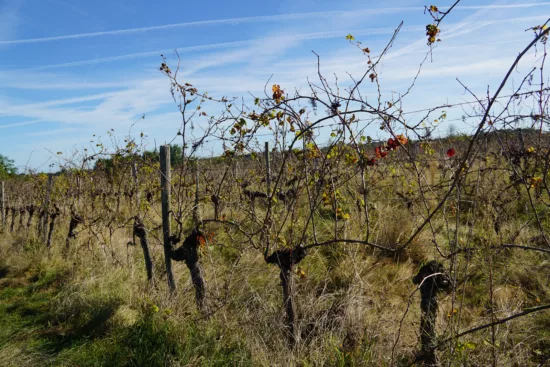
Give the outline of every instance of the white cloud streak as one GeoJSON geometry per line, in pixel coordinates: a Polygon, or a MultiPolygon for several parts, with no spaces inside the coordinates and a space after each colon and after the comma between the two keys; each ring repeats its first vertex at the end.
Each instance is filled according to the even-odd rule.
{"type": "MultiPolygon", "coordinates": [[[[177,111],[166,113],[164,108],[173,104],[165,78],[158,76],[145,80],[137,78],[121,83],[122,90],[79,97],[53,100],[37,103],[12,104],[0,99],[0,118],[4,117],[8,124],[0,125],[0,129],[46,122],[68,124],[66,128],[47,130],[51,126],[37,126],[37,131],[29,132],[29,136],[55,135],[54,131],[76,138],[112,127],[127,128],[143,113],[147,113],[146,120],[139,123],[139,127],[150,131],[152,138],[164,139],[177,129],[179,118],[177,111]],[[83,102],[92,102],[85,110],[78,104],[83,102]],[[15,123],[13,118],[29,120],[15,123]]],[[[367,38],[374,34],[392,34],[395,28],[379,28],[292,34],[258,39],[179,48],[178,52],[218,51],[203,58],[186,60],[186,76],[194,72],[191,82],[204,90],[222,95],[245,92],[261,92],[271,72],[276,71],[276,81],[287,88],[301,87],[308,76],[315,76],[315,61],[311,58],[286,57],[285,50],[296,45],[300,41],[342,37],[348,33],[367,38]],[[269,47],[262,50],[264,44],[276,45],[271,51],[281,57],[269,58],[269,47]],[[218,69],[230,63],[248,64],[244,68],[240,65],[233,69],[218,69]],[[209,73],[200,72],[204,68],[216,69],[209,73]]],[[[471,83],[476,81],[491,84],[508,65],[514,54],[513,47],[501,47],[505,44],[522,43],[517,34],[519,29],[521,37],[530,38],[531,33],[523,34],[523,27],[516,26],[514,30],[504,25],[526,22],[532,25],[544,17],[537,12],[538,16],[502,19],[472,18],[455,23],[446,23],[442,36],[443,44],[435,50],[438,63],[426,65],[415,91],[407,102],[416,107],[431,103],[439,103],[443,96],[457,99],[447,88],[444,93],[436,91],[453,86],[449,77],[460,77],[471,83]],[[492,27],[490,32],[480,31],[480,27],[492,27]],[[455,51],[470,46],[472,51],[455,51]],[[439,81],[434,87],[434,77],[439,81]]],[[[384,70],[379,74],[388,92],[402,89],[416,75],[417,63],[427,50],[423,26],[404,27],[403,31],[419,32],[417,40],[402,48],[393,49],[384,60],[384,70]]],[[[354,75],[365,71],[365,58],[347,45],[343,48],[321,52],[323,69],[342,75],[347,71],[354,75]]],[[[44,66],[33,69],[44,70],[153,56],[173,51],[169,49],[44,66]]],[[[529,6],[524,4],[472,6],[466,8],[484,10],[501,8],[519,8],[529,6]]],[[[49,84],[39,79],[40,75],[54,75],[37,72],[36,84],[49,84]]],[[[65,83],[61,77],[57,82],[61,88],[65,83]]],[[[43,143],[52,144],[52,139],[45,138],[43,143]]],[[[102,81],[93,82],[100,86],[102,81]]],[[[346,83],[345,76],[340,81],[346,83]]],[[[105,83],[114,83],[109,79],[105,83]]]]}
{"type": "MultiPolygon", "coordinates": [[[[268,37],[261,39],[227,42],[203,45],[191,46],[160,50],[128,54],[110,57],[99,58],[63,63],[26,68],[17,70],[26,71],[34,71],[75,67],[94,64],[113,62],[155,56],[172,52],[175,50],[180,53],[187,52],[194,52],[214,50],[264,44],[268,40],[274,42],[290,42],[310,40],[337,38],[342,37],[349,33],[359,36],[362,35],[375,35],[392,34],[396,28],[384,27],[382,28],[371,28],[355,30],[316,32],[277,37],[268,37]]],[[[412,26],[410,27],[404,27],[403,31],[422,31],[426,26],[412,26]]]]}
{"type": "Polygon", "coordinates": [[[34,120],[22,122],[17,123],[7,124],[0,125],[0,129],[15,127],[24,126],[38,123],[42,121],[44,121],[40,119],[36,119],[38,120],[34,120]]]}
{"type": "Polygon", "coordinates": [[[204,51],[224,48],[245,46],[255,41],[236,41],[234,42],[230,42],[202,45],[185,47],[160,50],[128,54],[110,57],[97,58],[86,60],[64,63],[40,66],[22,69],[21,70],[37,71],[42,70],[54,69],[96,64],[109,62],[122,61],[132,59],[155,56],[159,56],[161,54],[172,52],[175,50],[182,52],[204,51]]]}
{"type": "MultiPolygon", "coordinates": [[[[69,40],[106,36],[115,36],[178,28],[203,26],[222,25],[236,25],[245,23],[275,21],[284,21],[317,18],[340,16],[360,16],[370,14],[376,14],[406,12],[423,10],[423,7],[393,7],[389,8],[368,9],[347,11],[331,11],[319,12],[297,13],[274,15],[234,18],[186,22],[154,26],[143,27],[106,31],[72,34],[67,35],[35,38],[8,40],[1,40],[0,45],[14,45],[69,40]]],[[[550,6],[550,2],[542,2],[538,3],[516,4],[502,4],[463,6],[457,6],[454,10],[479,10],[483,9],[488,10],[541,7],[550,6]]]]}
{"type": "Polygon", "coordinates": [[[120,92],[110,92],[106,93],[102,93],[83,97],[78,97],[55,100],[51,101],[28,104],[21,105],[15,106],[9,106],[0,103],[0,107],[3,109],[0,112],[0,116],[12,115],[16,115],[23,112],[27,110],[40,109],[40,108],[53,107],[78,103],[85,102],[101,100],[111,97],[115,96],[120,92]]]}
{"type": "Polygon", "coordinates": [[[22,4],[23,3],[19,0],[15,1],[7,2],[4,1],[0,1],[0,46],[5,42],[10,42],[6,40],[16,35],[16,31],[18,26],[20,22],[19,10],[22,4]]]}
{"type": "MultiPolygon", "coordinates": [[[[167,49],[129,54],[70,62],[17,69],[21,71],[36,71],[65,68],[121,61],[156,56],[169,53],[176,50],[180,53],[189,52],[196,52],[259,45],[268,40],[278,43],[283,42],[290,42],[323,39],[340,38],[350,33],[356,36],[368,36],[389,34],[393,34],[396,28],[386,27],[380,27],[378,28],[371,28],[351,30],[316,32],[291,35],[276,37],[268,37],[261,39],[238,41],[183,47],[172,49],[167,49]]],[[[448,30],[441,33],[447,39],[454,38],[469,33],[471,33],[481,28],[502,24],[541,21],[546,19],[546,16],[534,16],[526,17],[508,18],[488,21],[470,22],[461,22],[452,24],[448,24],[448,30]]],[[[425,29],[424,25],[402,27],[401,33],[410,32],[419,32],[425,29]]],[[[426,43],[423,39],[404,48],[403,51],[413,49],[418,47],[420,43],[426,43]]]]}

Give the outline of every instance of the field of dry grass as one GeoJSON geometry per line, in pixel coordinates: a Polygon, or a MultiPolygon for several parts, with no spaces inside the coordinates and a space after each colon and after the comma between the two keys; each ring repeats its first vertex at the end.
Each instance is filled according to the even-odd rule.
{"type": "MultiPolygon", "coordinates": [[[[83,193],[76,195],[75,175],[56,176],[52,202],[64,209],[56,223],[50,250],[37,235],[37,217],[27,229],[16,220],[12,233],[7,225],[0,238],[0,366],[247,366],[414,366],[420,347],[420,293],[411,280],[430,259],[442,262],[455,287],[439,295],[436,329],[439,343],[436,354],[442,366],[538,366],[550,356],[549,312],[534,312],[501,324],[497,321],[550,303],[549,265],[547,252],[501,247],[505,244],[519,244],[546,249],[544,238],[548,225],[547,193],[530,184],[511,185],[509,161],[484,151],[428,226],[404,249],[398,248],[411,236],[447,191],[454,160],[435,154],[413,166],[397,153],[368,171],[369,242],[398,251],[390,252],[365,244],[338,243],[310,248],[305,259],[292,268],[293,298],[296,313],[294,346],[290,346],[278,267],[265,263],[259,221],[271,210],[273,223],[268,237],[273,250],[295,247],[299,242],[317,244],[333,239],[365,239],[365,207],[357,204],[362,192],[357,169],[342,163],[331,165],[324,177],[340,177],[331,188],[300,180],[297,199],[289,206],[280,201],[270,205],[260,198],[253,204],[242,196],[240,184],[246,177],[256,189],[262,188],[261,168],[240,167],[237,176],[221,184],[224,204],[219,221],[205,221],[215,215],[209,195],[223,175],[215,164],[204,170],[200,183],[200,216],[208,239],[201,244],[200,259],[206,283],[206,307],[198,310],[189,271],[183,262],[173,262],[177,291],[171,295],[166,284],[158,196],[137,206],[132,198],[112,195],[132,186],[123,165],[116,177],[97,186],[112,188],[104,198],[85,195],[104,173],[89,173],[78,180],[83,193]],[[132,224],[127,220],[138,212],[143,215],[149,238],[154,274],[153,284],[147,281],[142,249],[133,243],[132,224]],[[70,218],[68,207],[78,211],[85,219],[68,251],[64,251],[70,218]],[[489,322],[495,325],[456,338],[458,333],[489,322]],[[308,200],[307,186],[319,192],[317,201],[308,200]],[[312,201],[314,228],[308,219],[312,201]]],[[[14,203],[23,203],[30,190],[43,191],[43,177],[15,179],[9,187],[14,203]]],[[[174,209],[192,207],[194,184],[175,184],[174,209]]],[[[157,187],[157,171],[141,171],[142,194],[157,187]]],[[[184,234],[191,230],[190,210],[180,217],[184,234]]],[[[292,168],[299,171],[303,163],[293,161],[292,168]]],[[[519,169],[528,171],[530,162],[525,161],[519,169]]]]}

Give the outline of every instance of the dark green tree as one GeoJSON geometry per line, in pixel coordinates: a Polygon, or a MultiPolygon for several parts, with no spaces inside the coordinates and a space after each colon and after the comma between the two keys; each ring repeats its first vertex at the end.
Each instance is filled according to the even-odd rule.
{"type": "Polygon", "coordinates": [[[0,179],[9,177],[10,176],[14,175],[17,173],[17,169],[15,168],[14,161],[10,159],[6,156],[4,156],[0,154],[0,179]]]}
{"type": "Polygon", "coordinates": [[[174,144],[171,144],[170,149],[170,156],[171,164],[173,167],[177,167],[181,165],[183,162],[182,150],[182,146],[174,144]]]}
{"type": "MultiPolygon", "coordinates": [[[[182,145],[170,144],[170,156],[171,166],[174,167],[180,166],[183,162],[182,145]]],[[[160,156],[158,151],[156,149],[153,151],[145,151],[142,157],[146,160],[153,161],[158,161],[160,156]]]]}

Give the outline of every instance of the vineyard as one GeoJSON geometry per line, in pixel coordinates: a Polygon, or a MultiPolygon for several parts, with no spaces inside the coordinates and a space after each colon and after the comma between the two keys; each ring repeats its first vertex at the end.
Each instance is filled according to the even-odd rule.
{"type": "MultiPolygon", "coordinates": [[[[548,90],[544,72],[548,27],[534,26],[534,39],[511,64],[500,85],[482,98],[471,94],[467,119],[475,121],[472,132],[434,139],[430,133],[455,105],[442,105],[410,114],[402,108],[422,69],[404,93],[388,95],[382,91],[378,70],[402,26],[398,27],[384,50],[371,51],[349,34],[347,40],[367,57],[369,68],[346,85],[324,75],[318,57],[318,81],[308,81],[309,91],[296,90],[268,81],[264,95],[249,100],[213,96],[182,80],[177,67],[164,57],[160,69],[183,120],[172,143],[152,149],[143,134],[105,143],[94,137],[91,145],[70,156],[58,155],[63,168],[55,173],[6,174],[0,189],[0,366],[364,366],[542,366],[550,360],[550,181],[550,138],[548,134],[548,90]],[[537,46],[537,65],[512,86],[507,80],[521,60],[537,46]],[[208,156],[199,153],[203,145],[214,140],[222,153],[208,156]],[[388,136],[383,140],[373,140],[365,131],[374,126],[388,136]],[[320,137],[324,131],[331,135],[326,144],[320,137]]],[[[427,28],[428,44],[438,43],[439,25],[450,11],[428,8],[435,22],[427,28]]]]}

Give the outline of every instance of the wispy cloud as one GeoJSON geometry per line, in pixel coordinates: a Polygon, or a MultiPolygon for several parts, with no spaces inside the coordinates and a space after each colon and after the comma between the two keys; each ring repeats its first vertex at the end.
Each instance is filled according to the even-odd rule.
{"type": "MultiPolygon", "coordinates": [[[[98,58],[18,69],[24,71],[36,71],[75,67],[150,57],[170,53],[175,50],[181,53],[188,53],[224,49],[228,48],[234,50],[235,48],[260,45],[270,41],[274,44],[311,40],[340,38],[351,32],[354,36],[370,36],[392,34],[396,28],[388,27],[378,27],[376,28],[350,29],[335,31],[314,32],[273,37],[267,37],[256,39],[191,46],[127,54],[109,57],[98,58]]],[[[474,32],[485,27],[506,24],[543,21],[547,16],[533,16],[531,17],[520,17],[472,22],[468,21],[453,23],[448,23],[442,33],[446,40],[474,32]]],[[[425,28],[425,24],[402,27],[401,33],[414,32],[422,32],[425,28]]],[[[425,43],[424,37],[422,39],[403,48],[400,53],[404,54],[409,50],[417,48],[421,43],[425,43]]],[[[468,9],[480,9],[487,10],[490,6],[472,6],[468,9]]],[[[513,5],[494,5],[494,7],[510,7],[513,5]]],[[[534,4],[528,4],[525,6],[534,6],[534,4]]],[[[216,61],[214,65],[220,64],[216,61]]],[[[207,61],[204,65],[211,63],[207,61]]]]}
{"type": "Polygon", "coordinates": [[[165,105],[173,103],[166,80],[160,76],[156,78],[138,81],[133,87],[114,92],[104,93],[72,98],[58,99],[38,103],[14,104],[6,100],[0,100],[0,117],[14,117],[25,118],[34,120],[18,123],[0,125],[6,127],[13,127],[45,121],[93,127],[102,130],[108,127],[123,126],[128,126],[144,113],[155,111],[165,105]],[[84,109],[78,106],[78,103],[96,101],[94,106],[84,109]]]}
{"type": "MultiPolygon", "coordinates": [[[[97,58],[57,64],[45,65],[20,69],[16,70],[23,71],[37,71],[55,69],[66,68],[105,63],[157,56],[161,54],[167,54],[176,51],[180,53],[186,53],[224,49],[228,48],[233,50],[236,48],[250,46],[254,47],[263,46],[268,42],[272,44],[277,45],[284,43],[296,43],[296,41],[300,41],[341,38],[350,33],[356,36],[371,36],[389,34],[394,34],[395,28],[389,27],[379,27],[377,28],[349,29],[337,31],[331,31],[315,32],[278,36],[271,36],[248,40],[218,43],[202,45],[182,47],[127,54],[109,57],[97,58]]],[[[426,27],[423,25],[402,27],[401,33],[423,31],[426,27]]],[[[5,70],[5,72],[12,72],[15,70],[5,70]]]]}
{"type": "MultiPolygon", "coordinates": [[[[118,48],[118,40],[105,40],[90,52],[62,53],[47,59],[54,64],[22,69],[0,70],[0,148],[11,147],[18,136],[24,136],[26,147],[18,147],[14,154],[17,161],[23,161],[30,150],[47,146],[51,151],[66,150],[72,144],[89,143],[88,137],[111,128],[123,134],[138,120],[135,130],[143,130],[152,142],[162,143],[175,137],[181,118],[169,92],[169,81],[154,68],[160,54],[170,55],[174,48],[158,50],[124,48],[121,52],[144,51],[111,56],[118,48]],[[128,62],[90,69],[90,76],[82,66],[138,59],[142,62],[128,62]],[[70,53],[77,61],[65,59],[70,53]],[[87,59],[93,55],[108,56],[87,59]],[[139,120],[142,114],[146,114],[145,120],[139,120]]],[[[312,48],[320,54],[323,72],[332,81],[336,74],[342,90],[352,82],[347,72],[354,76],[361,75],[367,68],[366,59],[362,53],[343,39],[350,32],[377,54],[395,30],[392,23],[396,20],[363,17],[365,10],[291,14],[182,23],[44,38],[8,40],[0,46],[130,34],[159,30],[196,27],[195,32],[209,31],[197,27],[213,25],[233,25],[256,22],[255,27],[245,27],[249,32],[236,32],[218,39],[216,28],[211,35],[195,38],[197,42],[210,43],[176,48],[182,56],[182,74],[188,82],[213,96],[247,96],[248,92],[261,96],[267,80],[273,74],[272,82],[280,84],[290,93],[296,88],[306,92],[308,78],[316,79],[316,58],[309,52],[312,48]],[[290,21],[273,27],[262,23],[290,21]],[[275,29],[273,34],[266,34],[265,28],[275,29]],[[255,36],[255,39],[235,40],[255,36]]],[[[514,57],[519,47],[533,35],[522,30],[540,22],[550,2],[526,4],[505,4],[464,6],[457,8],[442,26],[441,43],[433,51],[435,62],[425,64],[414,90],[404,102],[404,108],[413,109],[462,100],[461,91],[454,77],[459,77],[476,90],[495,83],[514,57]],[[533,9],[520,12],[515,9],[533,9]]],[[[426,45],[425,24],[430,18],[422,15],[423,7],[369,9],[369,14],[393,13],[416,11],[418,16],[406,23],[418,24],[404,27],[394,46],[386,56],[378,69],[384,99],[405,91],[415,76],[419,65],[429,49],[426,45]]],[[[377,95],[376,85],[367,80],[364,86],[365,95],[377,95]]],[[[216,115],[215,106],[202,109],[210,115],[216,115]]],[[[22,46],[21,53],[28,51],[22,46]]],[[[198,124],[207,118],[200,118],[198,124]]]]}
{"type": "Polygon", "coordinates": [[[403,11],[415,11],[422,10],[422,7],[403,7],[401,8],[389,8],[371,9],[352,11],[337,11],[315,12],[274,15],[248,17],[186,22],[154,26],[133,28],[117,30],[96,32],[72,34],[68,35],[36,38],[0,41],[0,44],[11,45],[30,43],[38,43],[67,40],[105,36],[113,36],[131,34],[170,29],[201,26],[220,25],[236,25],[245,23],[275,21],[285,21],[316,18],[322,18],[346,15],[355,15],[376,14],[403,11]]]}
{"type": "Polygon", "coordinates": [[[26,121],[17,123],[5,124],[0,125],[0,129],[16,127],[24,126],[38,123],[42,121],[44,121],[40,119],[35,119],[37,120],[26,121]]]}
{"type": "MultiPolygon", "coordinates": [[[[492,20],[478,20],[480,14],[476,13],[464,21],[456,23],[448,23],[442,32],[441,36],[445,42],[461,36],[463,37],[469,34],[475,33],[481,29],[504,24],[508,25],[521,23],[534,24],[537,22],[546,20],[547,16],[515,17],[492,20]]],[[[415,52],[425,45],[426,41],[425,37],[418,40],[391,52],[385,58],[386,61],[402,57],[412,52],[415,52]]],[[[491,36],[495,34],[501,39],[505,30],[501,30],[500,32],[487,34],[484,43],[478,45],[487,47],[494,43],[499,43],[503,41],[493,41],[491,36]]]]}
{"type": "MultiPolygon", "coordinates": [[[[306,33],[283,36],[274,36],[241,41],[227,42],[167,49],[127,54],[109,57],[98,58],[57,64],[45,65],[20,69],[16,71],[36,71],[74,67],[127,60],[157,56],[170,53],[174,51],[181,53],[205,51],[229,48],[234,49],[239,47],[265,45],[266,41],[270,41],[274,44],[320,39],[326,39],[343,37],[350,32],[358,36],[363,35],[375,35],[392,34],[395,29],[388,27],[383,27],[379,28],[371,28],[352,30],[331,31],[306,33]]],[[[403,27],[403,32],[412,31],[418,31],[423,30],[424,26],[403,27]]],[[[13,72],[17,70],[5,70],[5,72],[13,72]]]]}
{"type": "MultiPolygon", "coordinates": [[[[5,101],[0,101],[0,116],[15,116],[36,119],[32,121],[5,125],[0,125],[0,128],[12,127],[44,121],[56,121],[64,123],[94,124],[104,126],[110,123],[121,125],[133,122],[137,116],[154,111],[162,106],[172,103],[165,80],[160,77],[138,81],[122,90],[71,98],[57,99],[44,102],[13,105],[5,101]],[[86,102],[97,102],[94,107],[84,110],[77,107],[64,107],[86,102]]],[[[314,76],[315,66],[311,59],[306,60],[296,59],[282,61],[275,64],[269,63],[270,70],[266,69],[266,63],[260,63],[249,73],[231,73],[222,78],[215,75],[197,74],[203,68],[220,66],[233,62],[239,62],[260,52],[260,48],[252,47],[245,50],[232,51],[212,57],[195,60],[195,67],[191,66],[187,71],[188,76],[194,72],[193,83],[208,91],[223,94],[227,92],[261,92],[264,86],[266,73],[280,69],[278,82],[298,87],[305,82],[308,76],[314,76]],[[210,63],[202,64],[209,59],[210,63]]],[[[477,75],[487,69],[499,70],[503,64],[500,59],[493,59],[480,63],[460,57],[465,62],[461,65],[455,65],[451,62],[439,65],[437,69],[428,69],[423,73],[423,77],[439,76],[452,76],[465,73],[477,75]]],[[[351,48],[348,52],[334,52],[334,57],[323,60],[323,67],[342,76],[346,71],[355,75],[365,69],[365,60],[351,48]]],[[[393,70],[387,76],[382,72],[384,79],[397,81],[412,78],[417,70],[412,64],[407,67],[399,67],[398,59],[406,54],[415,52],[423,55],[426,51],[425,46],[404,50],[400,49],[390,52],[386,61],[388,70],[393,70]]],[[[449,57],[460,47],[470,47],[483,46],[483,43],[467,43],[461,46],[443,46],[437,51],[442,58],[449,57]]],[[[284,48],[292,46],[281,42],[269,42],[281,48],[269,49],[273,53],[284,53],[284,48]]],[[[315,34],[305,34],[301,36],[305,39],[315,37],[332,37],[331,32],[319,32],[315,34]]],[[[500,41],[517,43],[520,40],[500,41]]],[[[528,22],[533,18],[520,18],[528,22]]],[[[494,43],[493,48],[501,47],[494,43]]],[[[497,21],[485,23],[489,25],[497,21]]],[[[262,43],[252,43],[257,46],[262,43]]]]}
{"type": "MultiPolygon", "coordinates": [[[[107,36],[114,36],[180,28],[217,25],[236,25],[246,23],[273,21],[288,21],[304,19],[323,18],[352,15],[357,17],[369,14],[379,14],[388,13],[409,12],[423,10],[423,7],[390,7],[386,8],[379,8],[341,11],[310,12],[246,17],[176,23],[154,26],[140,27],[116,30],[73,34],[57,36],[24,39],[0,40],[0,45],[12,45],[58,41],[107,36]]],[[[539,3],[513,4],[476,5],[468,6],[458,6],[455,10],[470,10],[485,9],[489,10],[523,8],[542,7],[549,6],[550,2],[541,2],[539,3]]]]}
{"type": "Polygon", "coordinates": [[[64,99],[52,100],[44,102],[27,104],[12,106],[8,103],[0,100],[0,107],[3,107],[0,111],[0,116],[14,116],[29,110],[34,110],[47,107],[53,107],[65,105],[69,105],[77,103],[101,100],[117,95],[117,92],[111,92],[107,93],[103,93],[81,97],[68,98],[64,99]]]}
{"type": "Polygon", "coordinates": [[[4,1],[0,2],[0,45],[4,44],[4,42],[9,42],[8,40],[16,35],[17,28],[20,22],[19,11],[22,1],[20,0],[16,0],[12,1],[4,1]]]}
{"type": "Polygon", "coordinates": [[[57,135],[61,133],[75,132],[79,130],[75,128],[60,128],[62,129],[57,129],[41,131],[33,132],[23,134],[26,136],[44,136],[57,135]]]}
{"type": "Polygon", "coordinates": [[[65,75],[57,73],[32,72],[27,70],[23,73],[8,71],[0,71],[0,85],[4,88],[8,89],[39,90],[56,90],[60,91],[67,90],[82,90],[124,88],[133,84],[132,80],[126,80],[122,79],[117,81],[84,81],[78,76],[65,75]]]}
{"type": "MultiPolygon", "coordinates": [[[[539,2],[537,3],[528,3],[506,4],[501,4],[479,5],[459,5],[454,9],[458,10],[462,9],[463,10],[480,10],[485,9],[489,10],[504,9],[513,9],[522,8],[520,9],[528,8],[544,6],[550,5],[550,2],[539,2]]],[[[440,7],[443,9],[447,9],[449,7],[440,7]]]]}
{"type": "Polygon", "coordinates": [[[179,52],[183,52],[204,51],[225,48],[244,46],[255,42],[253,39],[248,41],[240,41],[219,43],[203,45],[176,48],[128,54],[110,57],[97,58],[72,62],[63,63],[26,68],[21,70],[35,71],[53,69],[73,67],[118,61],[120,61],[154,56],[158,56],[161,54],[173,52],[175,49],[179,52]]]}

